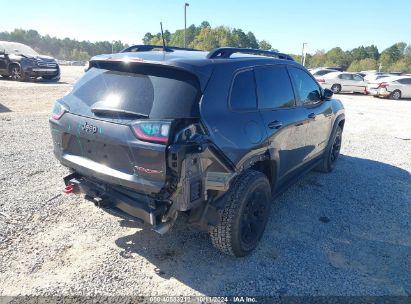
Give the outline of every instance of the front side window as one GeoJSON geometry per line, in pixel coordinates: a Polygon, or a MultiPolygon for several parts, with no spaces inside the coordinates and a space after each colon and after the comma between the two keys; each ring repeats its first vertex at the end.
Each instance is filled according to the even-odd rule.
{"type": "Polygon", "coordinates": [[[255,86],[254,74],[252,70],[248,70],[239,73],[235,76],[232,87],[230,97],[230,105],[233,110],[252,110],[256,109],[257,105],[256,93],[255,86]]]}
{"type": "Polygon", "coordinates": [[[295,103],[292,85],[287,71],[284,66],[272,66],[270,67],[261,67],[255,69],[255,74],[257,86],[258,103],[259,109],[272,109],[293,107],[295,103]]]}
{"type": "Polygon", "coordinates": [[[299,96],[299,100],[305,105],[312,105],[321,102],[321,93],[320,89],[318,85],[310,75],[301,69],[293,67],[289,67],[290,74],[292,78],[296,92],[299,96]]]}

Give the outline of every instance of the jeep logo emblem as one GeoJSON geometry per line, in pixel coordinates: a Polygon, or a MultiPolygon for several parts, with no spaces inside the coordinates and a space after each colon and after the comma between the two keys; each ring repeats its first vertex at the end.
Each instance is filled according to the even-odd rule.
{"type": "Polygon", "coordinates": [[[81,126],[81,128],[82,130],[87,133],[93,134],[97,133],[98,129],[97,127],[86,122],[81,126]]]}

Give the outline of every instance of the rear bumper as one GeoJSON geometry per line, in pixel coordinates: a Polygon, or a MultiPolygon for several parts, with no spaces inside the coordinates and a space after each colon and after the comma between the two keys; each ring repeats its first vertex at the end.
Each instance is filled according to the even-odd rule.
{"type": "Polygon", "coordinates": [[[320,86],[324,89],[331,89],[332,85],[333,84],[325,83],[320,83],[320,86]]]}
{"type": "Polygon", "coordinates": [[[368,95],[369,94],[375,96],[379,95],[378,94],[378,89],[374,88],[367,88],[368,95]]]}
{"type": "Polygon", "coordinates": [[[385,88],[379,88],[381,89],[375,88],[367,88],[367,93],[368,91],[370,95],[381,97],[387,97],[392,93],[389,91],[385,88]]]}
{"type": "Polygon", "coordinates": [[[157,182],[146,179],[133,174],[128,174],[111,168],[99,163],[83,157],[67,154],[61,154],[59,150],[57,153],[55,149],[54,153],[57,159],[65,166],[85,176],[94,176],[103,182],[122,186],[141,193],[156,193],[160,192],[164,185],[164,182],[159,181],[157,182]]]}
{"type": "Polygon", "coordinates": [[[162,202],[156,201],[152,198],[146,195],[135,193],[132,194],[123,189],[103,183],[97,180],[87,178],[77,173],[72,173],[64,178],[65,185],[74,187],[75,192],[82,192],[87,199],[94,202],[97,206],[116,210],[115,214],[121,214],[121,212],[138,219],[155,228],[162,224],[162,218],[167,208],[166,202],[162,202]]]}

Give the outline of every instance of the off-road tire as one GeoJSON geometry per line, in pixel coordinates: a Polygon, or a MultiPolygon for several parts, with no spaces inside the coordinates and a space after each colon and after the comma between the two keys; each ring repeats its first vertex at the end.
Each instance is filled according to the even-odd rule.
{"type": "Polygon", "coordinates": [[[333,84],[331,87],[331,91],[335,94],[336,94],[340,93],[342,88],[340,84],[333,84]]]}
{"type": "Polygon", "coordinates": [[[270,184],[267,178],[263,173],[253,170],[247,170],[236,177],[227,193],[223,196],[224,209],[222,210],[221,217],[217,225],[209,229],[209,233],[213,245],[222,252],[229,255],[240,257],[248,255],[256,248],[263,233],[269,217],[271,201],[271,189],[270,184]],[[245,224],[250,217],[255,221],[256,225],[249,225],[245,224]],[[248,242],[244,240],[246,235],[253,239],[248,242]],[[262,202],[257,203],[258,207],[249,207],[256,202],[262,202]],[[255,227],[256,233],[250,232],[253,228],[250,227],[255,227]],[[256,212],[254,208],[258,208],[256,212]],[[250,237],[252,234],[254,238],[250,237]]]}
{"type": "Polygon", "coordinates": [[[316,171],[324,173],[329,173],[334,170],[340,151],[342,140],[342,130],[341,126],[337,125],[331,136],[330,141],[325,151],[321,162],[315,169],[316,171]]]}

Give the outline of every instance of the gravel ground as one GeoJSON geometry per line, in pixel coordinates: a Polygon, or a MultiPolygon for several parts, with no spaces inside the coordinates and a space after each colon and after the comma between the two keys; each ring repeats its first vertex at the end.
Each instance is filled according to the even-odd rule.
{"type": "Polygon", "coordinates": [[[62,82],[57,84],[40,82],[22,84],[0,79],[0,295],[255,295],[411,295],[411,101],[381,100],[359,95],[339,95],[346,108],[347,119],[343,137],[342,155],[334,172],[327,175],[312,173],[307,175],[274,202],[268,227],[259,247],[251,256],[240,259],[225,256],[213,249],[207,235],[191,229],[179,222],[170,233],[161,236],[134,223],[114,217],[78,196],[64,195],[62,177],[68,172],[53,158],[51,139],[47,120],[53,100],[63,95],[82,72],[82,67],[63,67],[62,82]]]}

